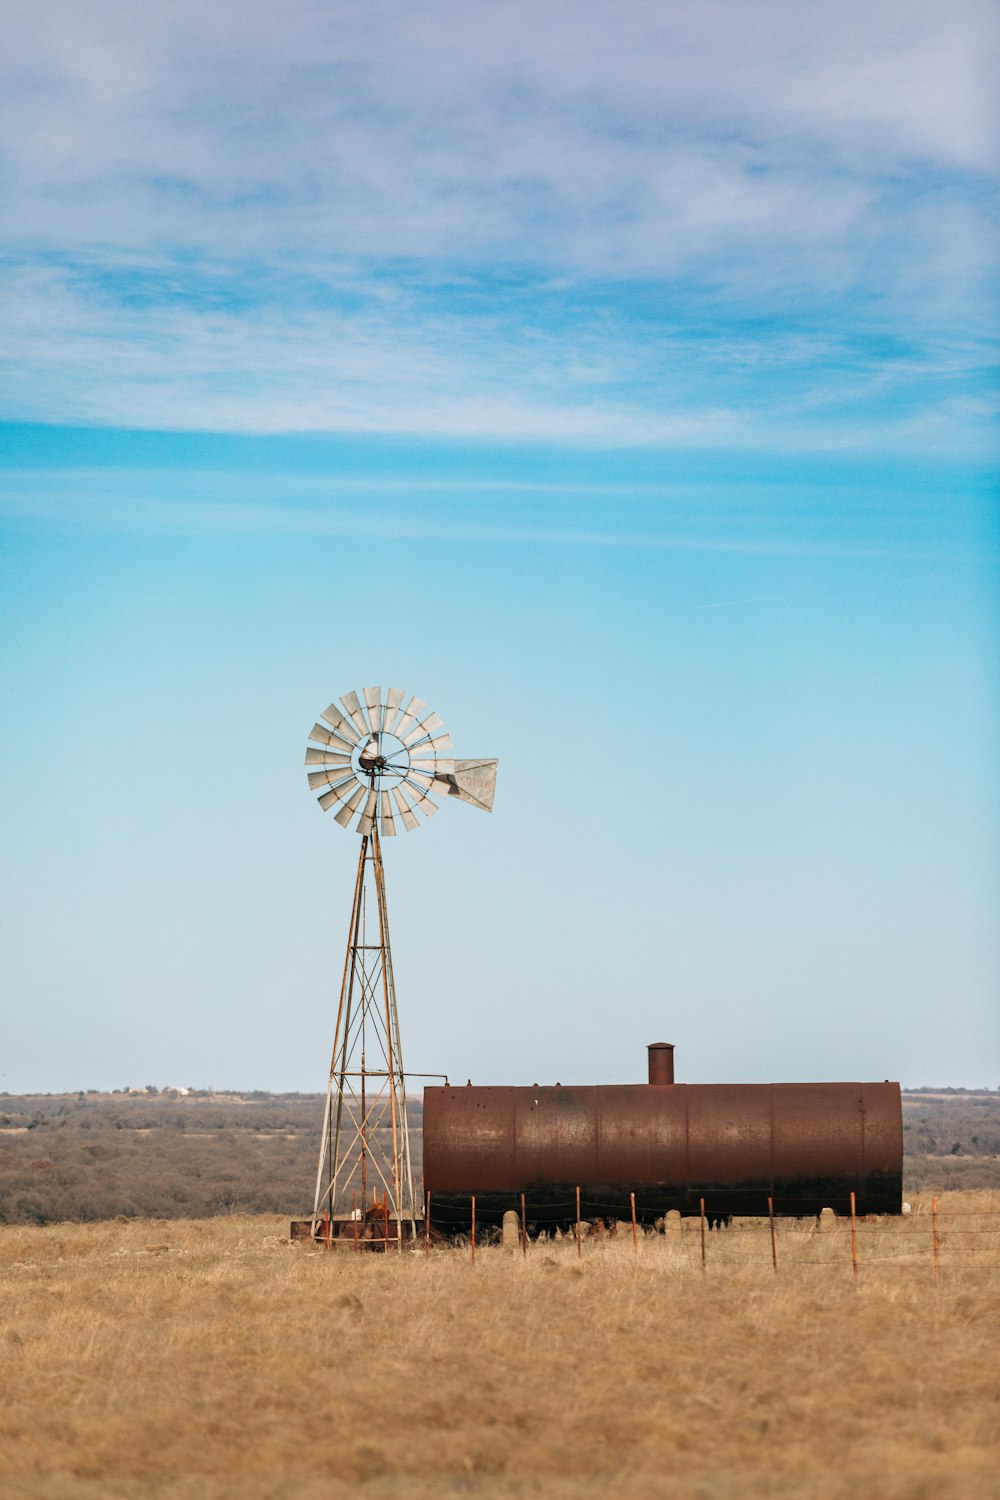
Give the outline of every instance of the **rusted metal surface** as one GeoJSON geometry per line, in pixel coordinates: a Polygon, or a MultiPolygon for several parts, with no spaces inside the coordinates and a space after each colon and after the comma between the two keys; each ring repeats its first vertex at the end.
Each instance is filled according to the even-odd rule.
{"type": "Polygon", "coordinates": [[[383,1203],[377,1203],[374,1213],[361,1218],[338,1216],[325,1217],[315,1225],[310,1218],[290,1221],[290,1239],[294,1242],[309,1242],[314,1248],[349,1253],[356,1251],[398,1251],[401,1246],[415,1246],[421,1240],[438,1243],[443,1237],[422,1219],[401,1221],[391,1216],[386,1218],[383,1203]]]}
{"type": "Polygon", "coordinates": [[[902,1128],[899,1084],[850,1082],[802,1084],[652,1085],[426,1088],[424,1094],[424,1172],[426,1189],[433,1194],[435,1222],[445,1227],[464,1213],[467,1228],[471,1193],[476,1192],[480,1222],[496,1222],[526,1194],[529,1219],[543,1222],[575,1219],[575,1190],[580,1185],[584,1217],[630,1216],[630,1194],[634,1191],[639,1218],[647,1223],[673,1209],[694,1213],[703,1197],[709,1213],[768,1216],[768,1197],[778,1215],[818,1214],[825,1206],[845,1213],[855,1192],[858,1214],[901,1212],[902,1128]]]}
{"type": "Polygon", "coordinates": [[[674,1048],[672,1044],[659,1042],[648,1045],[648,1081],[650,1085],[674,1085],[674,1048]]]}

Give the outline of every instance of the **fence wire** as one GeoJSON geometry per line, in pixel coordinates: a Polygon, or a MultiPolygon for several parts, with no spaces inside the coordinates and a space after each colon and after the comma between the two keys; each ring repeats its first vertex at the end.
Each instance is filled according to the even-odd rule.
{"type": "MultiPolygon", "coordinates": [[[[577,1200],[548,1200],[534,1206],[525,1194],[523,1213],[517,1208],[520,1239],[524,1254],[555,1237],[579,1239],[578,1248],[609,1238],[647,1243],[657,1237],[674,1251],[673,1261],[705,1268],[772,1266],[774,1271],[839,1267],[857,1276],[874,1267],[923,1267],[938,1280],[950,1271],[976,1271],[1000,1268],[1000,1212],[922,1206],[909,1216],[809,1218],[741,1218],[715,1213],[706,1207],[703,1213],[672,1219],[665,1216],[654,1225],[621,1217],[621,1206],[585,1198],[577,1226],[577,1200]]],[[[431,1224],[465,1240],[471,1228],[471,1198],[467,1207],[453,1203],[431,1203],[431,1224]]],[[[495,1223],[490,1227],[480,1222],[480,1240],[498,1233],[495,1223]]]]}

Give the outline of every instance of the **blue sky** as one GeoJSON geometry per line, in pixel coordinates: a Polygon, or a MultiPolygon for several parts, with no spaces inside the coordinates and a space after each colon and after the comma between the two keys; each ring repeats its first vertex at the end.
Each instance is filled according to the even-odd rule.
{"type": "Polygon", "coordinates": [[[501,758],[494,816],[457,806],[387,850],[404,1042],[410,1066],[488,1082],[642,1078],[647,1040],[674,1040],[680,1077],[695,1080],[865,1077],[1000,1086],[995,302],[996,10],[985,4],[614,4],[492,5],[172,5],[148,14],[105,2],[12,6],[0,90],[3,275],[0,290],[0,619],[5,647],[2,944],[5,984],[0,1087],[11,1091],[168,1082],[309,1089],[324,1085],[356,843],[312,806],[301,765],[306,730],[332,696],[376,682],[414,690],[442,713],[460,753],[501,758]]]}

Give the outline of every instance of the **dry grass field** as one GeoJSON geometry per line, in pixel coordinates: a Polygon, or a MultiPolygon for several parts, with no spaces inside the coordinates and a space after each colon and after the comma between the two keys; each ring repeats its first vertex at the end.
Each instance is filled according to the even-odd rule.
{"type": "Polygon", "coordinates": [[[766,1225],[744,1224],[707,1236],[708,1269],[701,1271],[699,1225],[632,1243],[630,1230],[586,1241],[580,1258],[572,1241],[531,1243],[527,1257],[498,1247],[454,1248],[398,1255],[327,1254],[287,1243],[287,1221],[265,1216],[0,1228],[2,1403],[0,1410],[0,1490],[5,1496],[76,1500],[156,1496],[168,1500],[317,1500],[334,1495],[595,1497],[645,1495],[710,1500],[795,1497],[827,1500],[981,1500],[1000,1495],[998,1315],[1000,1311],[1000,1193],[950,1193],[941,1205],[942,1281],[933,1282],[929,1200],[918,1200],[911,1218],[860,1225],[861,1275],[852,1276],[849,1226],[779,1221],[775,1274],[766,1225]]]}

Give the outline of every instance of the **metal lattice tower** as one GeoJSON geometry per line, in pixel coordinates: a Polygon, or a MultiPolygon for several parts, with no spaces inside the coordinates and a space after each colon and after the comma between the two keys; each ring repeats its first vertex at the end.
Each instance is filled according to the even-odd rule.
{"type": "Polygon", "coordinates": [[[336,808],[335,819],[345,829],[356,814],[361,841],[325,1108],[311,1229],[314,1238],[377,1242],[383,1248],[415,1236],[417,1217],[406,1106],[406,1088],[393,971],[381,840],[397,832],[397,817],[407,832],[419,827],[418,810],[426,819],[439,808],[433,797],[455,797],[489,812],[492,808],[497,760],[457,760],[441,755],[452,747],[442,720],[421,701],[398,690],[373,687],[360,697],[352,691],[328,707],[311,731],[305,757],[309,784],[324,811],[336,808]]]}

